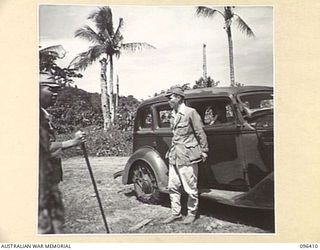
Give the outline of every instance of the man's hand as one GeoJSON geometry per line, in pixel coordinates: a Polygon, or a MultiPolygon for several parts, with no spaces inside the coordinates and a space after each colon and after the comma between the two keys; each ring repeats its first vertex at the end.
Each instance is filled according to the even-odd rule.
{"type": "Polygon", "coordinates": [[[77,146],[81,144],[82,143],[86,142],[86,140],[85,133],[81,131],[77,131],[75,134],[75,137],[73,138],[74,142],[74,146],[77,146]]]}
{"type": "Polygon", "coordinates": [[[207,153],[203,152],[201,153],[202,161],[205,162],[206,161],[208,156],[207,153]]]}
{"type": "Polygon", "coordinates": [[[74,138],[70,140],[64,141],[62,143],[62,150],[67,149],[72,147],[82,145],[80,144],[86,142],[85,133],[81,131],[77,131],[75,134],[74,138]]]}

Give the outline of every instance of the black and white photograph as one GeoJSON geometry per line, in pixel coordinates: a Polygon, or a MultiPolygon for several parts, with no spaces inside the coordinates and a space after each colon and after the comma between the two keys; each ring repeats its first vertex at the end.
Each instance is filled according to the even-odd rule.
{"type": "Polygon", "coordinates": [[[38,40],[39,118],[39,165],[38,175],[37,234],[82,235],[118,234],[123,235],[149,234],[244,235],[275,235],[277,231],[275,179],[277,174],[274,158],[274,90],[277,86],[274,77],[274,6],[234,5],[60,5],[38,4],[38,40]]]}

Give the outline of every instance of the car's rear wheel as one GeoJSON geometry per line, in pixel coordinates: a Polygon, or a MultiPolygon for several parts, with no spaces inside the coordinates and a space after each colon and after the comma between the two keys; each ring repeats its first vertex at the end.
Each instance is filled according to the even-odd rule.
{"type": "Polygon", "coordinates": [[[139,162],[133,167],[132,172],[132,182],[133,182],[136,195],[137,199],[145,203],[154,204],[159,204],[160,202],[160,194],[159,190],[154,173],[150,167],[145,163],[141,162],[139,162]]]}

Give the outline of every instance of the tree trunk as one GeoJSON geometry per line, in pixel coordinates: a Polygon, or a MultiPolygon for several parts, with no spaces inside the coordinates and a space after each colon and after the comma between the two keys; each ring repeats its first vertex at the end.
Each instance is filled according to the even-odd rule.
{"type": "Polygon", "coordinates": [[[107,75],[107,60],[106,58],[102,58],[104,59],[100,60],[101,68],[100,76],[101,86],[101,104],[103,117],[104,123],[103,122],[104,128],[104,130],[107,130],[110,126],[110,113],[108,99],[108,94],[107,75]]]}
{"type": "Polygon", "coordinates": [[[109,85],[110,91],[109,99],[110,111],[110,121],[112,125],[114,124],[115,114],[114,102],[114,98],[113,93],[114,95],[113,88],[113,58],[114,57],[110,56],[110,87],[109,85]]]}
{"type": "Polygon", "coordinates": [[[233,86],[234,86],[235,82],[234,63],[233,56],[233,44],[231,30],[231,26],[230,28],[231,23],[227,24],[226,25],[226,30],[228,38],[229,53],[229,57],[230,73],[230,85],[233,86]]]}

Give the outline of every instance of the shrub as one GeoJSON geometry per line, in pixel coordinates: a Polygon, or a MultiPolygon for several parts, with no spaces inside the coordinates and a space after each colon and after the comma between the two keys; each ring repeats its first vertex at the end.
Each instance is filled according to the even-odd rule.
{"type": "MultiPolygon", "coordinates": [[[[89,93],[78,88],[66,87],[59,92],[56,104],[47,110],[53,115],[53,122],[56,128],[58,142],[59,141],[71,139],[73,133],[80,129],[86,132],[87,138],[86,147],[89,155],[96,156],[126,156],[130,155],[132,147],[132,134],[134,117],[138,106],[140,102],[132,96],[124,97],[123,95],[119,99],[119,105],[115,121],[115,125],[108,131],[103,131],[103,119],[101,109],[100,95],[97,93],[89,93]]],[[[80,148],[81,147],[65,150],[63,156],[69,157],[83,154],[80,148]]]]}

